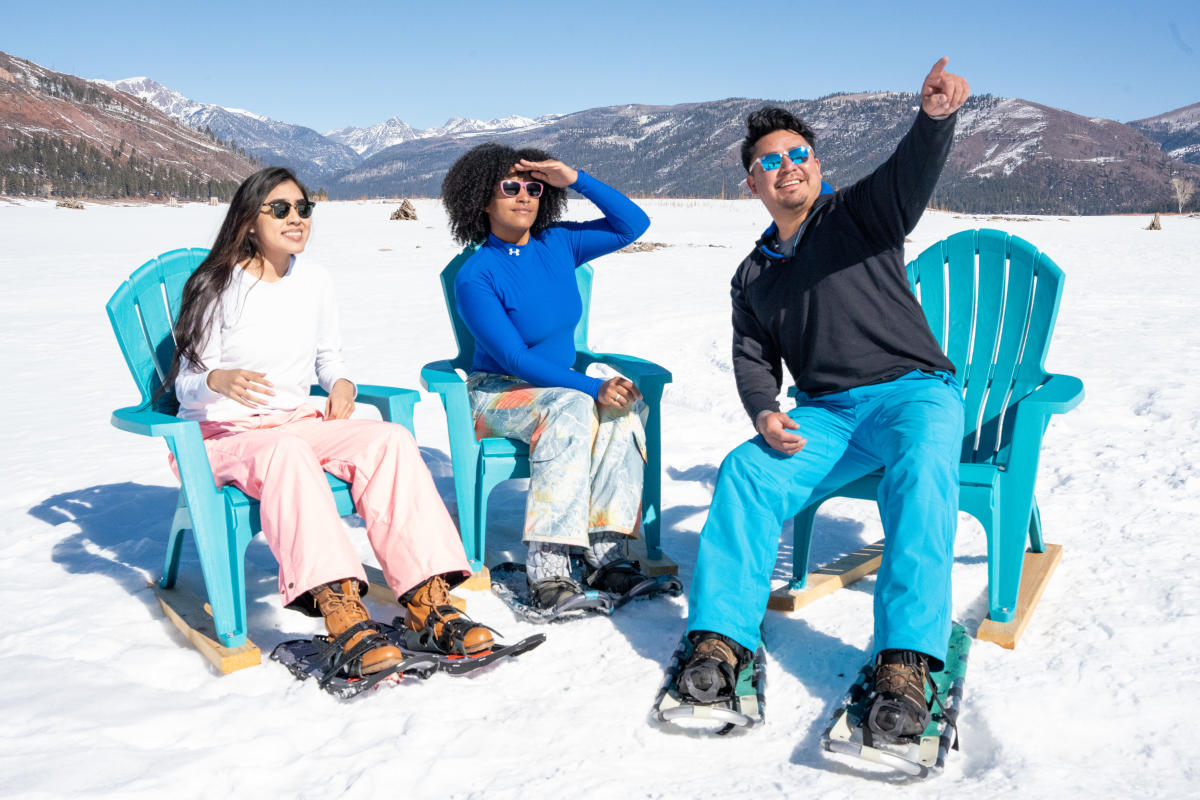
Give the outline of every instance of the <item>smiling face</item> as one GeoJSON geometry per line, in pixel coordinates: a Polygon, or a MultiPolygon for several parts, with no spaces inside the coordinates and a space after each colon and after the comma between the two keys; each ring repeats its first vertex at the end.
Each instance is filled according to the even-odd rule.
{"type": "MultiPolygon", "coordinates": [[[[540,200],[531,197],[523,187],[515,198],[503,195],[498,184],[493,189],[492,199],[483,210],[488,217],[491,233],[501,240],[512,244],[523,245],[529,241],[529,232],[537,218],[540,200]]],[[[505,179],[531,180],[529,173],[521,173],[511,169],[505,179]]]]}
{"type": "Polygon", "coordinates": [[[286,180],[278,185],[268,194],[253,226],[259,252],[263,258],[274,263],[285,257],[301,253],[305,248],[311,229],[311,218],[301,219],[294,204],[307,198],[294,181],[286,180]],[[285,219],[276,219],[266,205],[275,201],[285,201],[291,204],[285,219]]]}
{"type": "Polygon", "coordinates": [[[755,143],[750,171],[747,177],[747,183],[752,192],[759,197],[781,230],[785,229],[803,220],[820,194],[822,178],[819,159],[813,154],[802,164],[795,164],[785,156],[780,167],[776,170],[764,171],[758,161],[759,156],[769,153],[785,153],[796,147],[808,146],[811,154],[811,143],[798,133],[788,130],[777,130],[763,136],[755,143]]]}

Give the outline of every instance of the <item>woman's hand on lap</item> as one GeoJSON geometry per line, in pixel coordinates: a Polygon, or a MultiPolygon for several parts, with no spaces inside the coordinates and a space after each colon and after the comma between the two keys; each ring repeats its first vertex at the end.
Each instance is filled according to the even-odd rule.
{"type": "Polygon", "coordinates": [[[251,409],[265,405],[269,397],[274,395],[273,385],[266,377],[264,373],[241,369],[215,369],[209,372],[206,382],[209,388],[251,409]]]}
{"type": "Polygon", "coordinates": [[[578,178],[578,171],[557,160],[533,161],[522,159],[515,166],[516,171],[528,173],[537,180],[543,181],[557,188],[566,188],[575,183],[578,178]]]}
{"type": "Polygon", "coordinates": [[[599,390],[596,402],[602,407],[625,408],[631,405],[643,396],[630,379],[618,376],[605,381],[599,390]]]}
{"type": "Polygon", "coordinates": [[[325,420],[348,419],[353,412],[355,407],[354,397],[355,393],[355,387],[349,380],[340,379],[335,382],[326,401],[324,416],[325,420]]]}

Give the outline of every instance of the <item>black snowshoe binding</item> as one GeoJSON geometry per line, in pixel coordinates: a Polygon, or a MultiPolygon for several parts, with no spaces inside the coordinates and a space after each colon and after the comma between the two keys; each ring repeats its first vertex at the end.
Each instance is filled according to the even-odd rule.
{"type": "Polygon", "coordinates": [[[573,619],[592,613],[611,614],[615,607],[612,596],[604,592],[586,588],[572,578],[554,578],[532,586],[528,583],[525,565],[513,562],[506,562],[491,568],[492,590],[513,612],[519,619],[537,624],[573,619]]]}
{"type": "Polygon", "coordinates": [[[545,634],[535,634],[510,645],[494,645],[490,650],[470,656],[443,652],[427,635],[407,629],[402,618],[397,617],[392,626],[375,621],[358,623],[336,638],[320,635],[307,639],[285,641],[276,646],[270,657],[281,663],[299,679],[316,678],[318,687],[342,699],[348,699],[383,683],[397,683],[406,676],[425,679],[440,671],[456,676],[469,674],[502,660],[530,651],[545,641],[545,634]],[[394,667],[369,675],[362,675],[360,667],[361,656],[379,644],[378,640],[381,636],[404,653],[404,659],[394,667]],[[351,637],[367,627],[378,630],[374,636],[369,636],[348,651],[341,649],[351,637]]]}
{"type": "Polygon", "coordinates": [[[896,742],[922,733],[928,725],[932,717],[926,698],[927,685],[932,691],[932,701],[936,703],[936,686],[930,686],[925,656],[910,650],[885,650],[877,656],[874,671],[874,696],[867,718],[867,730],[886,741],[896,742]]]}
{"type": "Polygon", "coordinates": [[[380,645],[379,638],[389,633],[389,626],[373,621],[356,623],[337,637],[320,635],[307,639],[285,641],[276,646],[270,657],[279,662],[301,680],[316,678],[319,687],[342,699],[347,699],[384,682],[395,683],[405,677],[427,678],[439,669],[437,660],[424,653],[405,653],[406,657],[397,665],[365,676],[361,670],[361,656],[380,645]],[[343,648],[349,640],[367,628],[379,631],[366,637],[348,651],[343,648]]]}
{"type": "Polygon", "coordinates": [[[728,701],[733,695],[737,680],[737,675],[751,660],[750,652],[728,637],[713,633],[694,632],[687,637],[693,642],[693,652],[680,674],[678,684],[680,695],[691,702],[709,704],[719,701],[728,701]]]}
{"type": "Polygon", "coordinates": [[[571,576],[555,577],[532,586],[528,583],[525,565],[512,562],[503,563],[491,569],[492,589],[520,619],[537,624],[575,619],[593,613],[608,615],[631,600],[656,597],[665,593],[675,597],[682,593],[682,584],[675,575],[647,577],[641,571],[637,562],[621,559],[593,571],[580,556],[572,556],[571,576]],[[581,575],[587,575],[583,580],[576,579],[581,575]]]}
{"type": "Polygon", "coordinates": [[[646,576],[642,571],[638,562],[627,559],[619,559],[594,570],[584,579],[587,585],[611,595],[614,599],[614,608],[618,608],[633,599],[648,598],[663,594],[677,596],[682,593],[682,584],[675,575],[646,576]]]}
{"type": "Polygon", "coordinates": [[[948,644],[948,654],[942,669],[930,672],[924,662],[924,657],[909,651],[884,651],[875,661],[864,666],[821,736],[825,750],[885,766],[919,778],[940,774],[949,751],[958,749],[957,721],[962,702],[968,655],[972,640],[961,625],[953,624],[948,644]]]}
{"type": "MultiPolygon", "coordinates": [[[[397,616],[387,630],[388,637],[393,644],[407,654],[419,654],[435,659],[439,670],[454,675],[463,675],[471,673],[505,658],[514,657],[535,648],[545,641],[545,634],[535,634],[510,645],[493,644],[490,649],[467,656],[461,645],[444,647],[427,630],[413,631],[406,626],[402,617],[397,616]]],[[[498,636],[498,632],[488,626],[483,625],[498,636]]],[[[471,627],[480,624],[468,621],[471,627]]]]}
{"type": "Polygon", "coordinates": [[[765,699],[765,654],[761,644],[751,653],[729,638],[710,632],[694,632],[684,637],[674,654],[651,714],[656,719],[682,728],[699,729],[723,735],[739,728],[747,728],[761,723],[764,719],[765,699]]]}

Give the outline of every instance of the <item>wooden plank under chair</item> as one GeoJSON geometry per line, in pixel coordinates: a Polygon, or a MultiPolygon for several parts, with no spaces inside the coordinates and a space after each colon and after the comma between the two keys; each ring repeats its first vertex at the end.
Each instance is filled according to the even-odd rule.
{"type": "MultiPolygon", "coordinates": [[[[785,581],[775,581],[767,606],[772,610],[792,612],[857,581],[878,570],[882,558],[883,540],[864,547],[808,574],[805,588],[792,590],[785,581]]],[[[1046,543],[1044,552],[1025,551],[1017,606],[1013,619],[1007,622],[998,622],[989,616],[982,621],[975,635],[976,639],[991,642],[1008,649],[1014,649],[1027,627],[1047,585],[1062,556],[1062,545],[1046,543]]]]}

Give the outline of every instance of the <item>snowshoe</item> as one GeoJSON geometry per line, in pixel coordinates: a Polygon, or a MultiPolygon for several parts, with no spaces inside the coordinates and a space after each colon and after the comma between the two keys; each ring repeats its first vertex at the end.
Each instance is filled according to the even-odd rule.
{"type": "Polygon", "coordinates": [[[697,647],[686,634],[674,653],[652,710],[652,718],[681,728],[701,730],[724,736],[737,728],[749,728],[764,722],[765,700],[765,652],[761,642],[750,659],[738,669],[732,684],[732,692],[719,692],[711,702],[696,701],[694,694],[703,694],[708,690],[704,687],[680,687],[681,675],[697,647]]]}
{"type": "Polygon", "coordinates": [[[270,657],[279,662],[300,680],[316,679],[318,687],[342,699],[353,697],[384,682],[395,683],[405,677],[427,678],[438,670],[438,661],[426,653],[406,653],[404,659],[389,668],[367,675],[361,673],[361,656],[378,645],[377,636],[390,634],[390,627],[373,621],[369,623],[358,623],[336,637],[320,635],[307,639],[285,641],[276,646],[270,657]],[[343,649],[346,642],[368,625],[381,632],[367,637],[347,651],[343,649]]]}
{"type": "Polygon", "coordinates": [[[605,592],[578,587],[578,591],[556,593],[554,605],[547,607],[539,605],[529,587],[524,564],[507,562],[491,568],[492,590],[514,613],[518,618],[531,623],[539,624],[576,618],[589,613],[611,614],[615,606],[613,597],[605,592]]]}
{"type": "Polygon", "coordinates": [[[900,713],[893,717],[888,712],[893,703],[876,703],[880,695],[876,690],[874,662],[864,666],[822,735],[822,744],[828,751],[887,766],[906,774],[921,778],[941,774],[948,751],[958,748],[957,718],[961,707],[968,655],[972,640],[960,624],[952,625],[946,661],[942,669],[929,675],[925,706],[928,721],[920,733],[910,734],[899,731],[903,718],[913,715],[899,703],[900,713]],[[871,724],[873,711],[875,725],[871,724]]]}
{"type": "Polygon", "coordinates": [[[493,644],[490,649],[470,655],[459,653],[448,653],[442,650],[427,631],[413,631],[406,626],[402,617],[396,617],[388,632],[390,641],[407,655],[412,657],[425,656],[435,660],[439,670],[455,676],[468,675],[504,659],[517,656],[535,648],[546,640],[545,634],[535,634],[509,645],[493,644]]]}
{"type": "Polygon", "coordinates": [[[676,575],[662,575],[650,577],[642,573],[638,562],[620,558],[595,570],[586,579],[585,584],[614,596],[614,610],[633,599],[650,598],[664,594],[676,597],[682,593],[682,584],[676,575]]]}

